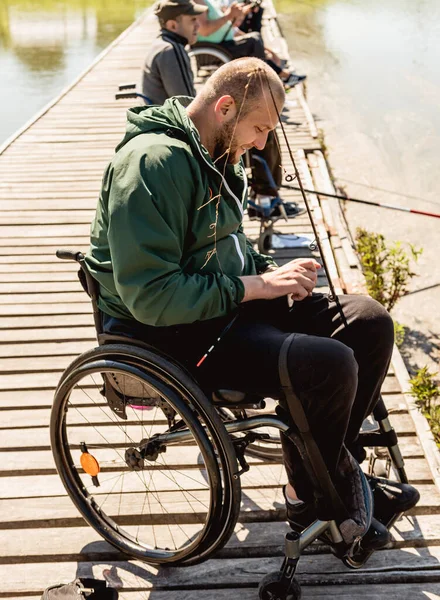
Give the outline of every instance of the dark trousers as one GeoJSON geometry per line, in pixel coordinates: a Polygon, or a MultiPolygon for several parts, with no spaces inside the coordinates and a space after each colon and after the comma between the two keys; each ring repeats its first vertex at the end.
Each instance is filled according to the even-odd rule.
{"type": "MultiPolygon", "coordinates": [[[[223,47],[232,57],[234,59],[245,57],[256,57],[265,60],[264,44],[260,33],[256,32],[250,32],[236,37],[232,40],[224,41],[219,44],[214,45],[223,47]]],[[[206,43],[200,42],[204,45],[206,43]]]]}
{"type": "Polygon", "coordinates": [[[245,33],[252,32],[261,32],[262,26],[262,17],[265,10],[260,6],[251,11],[246,17],[242,24],[238,28],[245,33]]]}
{"type": "MultiPolygon", "coordinates": [[[[203,389],[230,388],[276,398],[285,403],[280,387],[278,372],[278,359],[281,346],[291,332],[297,333],[288,353],[288,366],[293,388],[303,404],[314,437],[322,453],[331,475],[335,473],[341,450],[344,444],[358,459],[362,459],[362,451],[358,445],[359,432],[363,421],[372,411],[379,398],[380,389],[387,372],[393,348],[394,332],[392,320],[384,308],[371,298],[360,296],[341,296],[340,300],[347,323],[345,328],[335,303],[322,294],[315,294],[304,301],[296,302],[290,310],[285,298],[271,301],[259,301],[243,304],[238,318],[199,369],[197,363],[232,317],[217,319],[172,327],[157,328],[104,316],[103,322],[105,331],[137,337],[163,350],[181,362],[193,373],[203,389]]],[[[290,439],[282,437],[285,464],[289,480],[303,500],[312,500],[312,491],[297,451],[290,439]]]]}
{"type": "Polygon", "coordinates": [[[250,184],[253,191],[258,194],[268,195],[274,197],[278,195],[278,190],[281,185],[282,179],[281,156],[279,148],[279,140],[275,131],[271,131],[268,136],[266,144],[263,150],[259,150],[254,148],[250,151],[251,155],[252,178],[250,184]],[[265,160],[274,181],[270,182],[265,170],[260,161],[253,159],[254,154],[259,156],[265,160]]]}

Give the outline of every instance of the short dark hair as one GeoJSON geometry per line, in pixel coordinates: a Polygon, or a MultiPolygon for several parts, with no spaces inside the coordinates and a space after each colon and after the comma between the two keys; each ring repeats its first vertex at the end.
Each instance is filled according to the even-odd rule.
{"type": "Polygon", "coordinates": [[[259,58],[247,57],[230,61],[215,71],[199,94],[206,103],[210,104],[222,96],[227,95],[233,97],[242,118],[255,108],[255,104],[261,99],[263,89],[270,89],[276,102],[283,105],[285,98],[285,92],[281,80],[272,68],[259,58]]]}

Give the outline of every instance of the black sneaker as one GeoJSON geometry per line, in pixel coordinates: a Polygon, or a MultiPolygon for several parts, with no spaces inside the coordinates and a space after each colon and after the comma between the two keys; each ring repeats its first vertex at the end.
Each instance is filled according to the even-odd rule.
{"type": "Polygon", "coordinates": [[[392,538],[390,533],[384,524],[373,517],[369,529],[360,542],[360,546],[362,550],[368,552],[384,548],[386,546],[391,542],[392,538]]]}
{"type": "Polygon", "coordinates": [[[283,81],[285,88],[289,89],[300,83],[305,80],[307,76],[305,75],[299,75],[293,72],[283,81]]]}
{"type": "MultiPolygon", "coordinates": [[[[306,211],[306,209],[298,206],[297,202],[283,202],[284,209],[286,213],[287,217],[295,217],[304,214],[306,211]]],[[[274,207],[271,216],[281,216],[281,211],[278,205],[274,207]]]]}
{"type": "Polygon", "coordinates": [[[383,524],[388,525],[396,515],[407,511],[414,507],[418,502],[420,498],[420,494],[417,489],[410,485],[367,475],[368,482],[373,493],[374,503],[374,516],[383,524]]]}
{"type": "Polygon", "coordinates": [[[283,489],[286,505],[287,519],[292,530],[300,533],[315,521],[317,520],[317,517],[315,507],[311,504],[306,503],[296,504],[292,504],[287,501],[285,487],[283,489]]]}

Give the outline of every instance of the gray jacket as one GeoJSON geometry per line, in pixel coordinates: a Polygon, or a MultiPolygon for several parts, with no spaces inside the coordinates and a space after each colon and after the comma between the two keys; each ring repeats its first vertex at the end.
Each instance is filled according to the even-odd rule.
{"type": "Polygon", "coordinates": [[[148,97],[153,104],[163,104],[165,100],[172,96],[181,95],[194,97],[196,93],[194,88],[193,77],[189,58],[185,48],[187,42],[185,38],[162,28],[160,35],[150,48],[144,66],[142,86],[144,95],[148,97]]]}

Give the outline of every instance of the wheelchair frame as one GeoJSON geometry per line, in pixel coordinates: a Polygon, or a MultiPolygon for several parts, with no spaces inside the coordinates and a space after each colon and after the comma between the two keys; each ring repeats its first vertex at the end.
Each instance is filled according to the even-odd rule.
{"type": "MultiPolygon", "coordinates": [[[[79,276],[85,290],[91,298],[99,347],[78,357],[64,373],[56,391],[51,420],[51,443],[57,469],[67,492],[87,522],[101,535],[120,550],[138,559],[155,564],[168,563],[190,565],[207,559],[227,542],[238,520],[240,501],[240,476],[250,468],[245,459],[245,453],[252,440],[232,437],[238,433],[254,432],[263,427],[272,427],[289,436],[304,454],[301,439],[281,410],[277,415],[262,415],[225,422],[220,418],[219,409],[235,409],[239,411],[264,406],[245,396],[238,402],[232,393],[232,403],[221,399],[215,404],[209,402],[192,377],[173,360],[139,341],[103,333],[98,305],[99,286],[88,271],[81,252],[58,250],[57,258],[76,261],[80,265],[79,276]],[[73,383],[85,374],[119,370],[146,381],[162,397],[168,399],[188,421],[188,425],[173,426],[147,439],[140,440],[130,451],[138,460],[150,459],[154,451],[164,452],[167,447],[179,446],[193,439],[205,441],[205,457],[213,470],[206,470],[215,483],[210,482],[209,493],[215,487],[215,500],[210,504],[207,524],[199,535],[174,554],[168,550],[145,549],[128,536],[122,536],[123,526],[103,517],[102,510],[94,505],[71,457],[65,419],[73,383]],[[218,484],[219,478],[225,481],[223,491],[218,484]]],[[[300,598],[300,587],[294,577],[297,564],[303,550],[325,532],[329,532],[337,554],[344,546],[336,521],[317,520],[300,533],[289,532],[286,536],[284,561],[280,571],[263,579],[259,593],[262,600],[281,600],[300,598]]],[[[401,482],[407,482],[403,459],[383,401],[380,400],[373,413],[379,425],[379,431],[360,434],[363,446],[383,446],[388,449],[391,461],[401,482]]],[[[341,555],[346,565],[356,569],[363,565],[372,552],[368,552],[358,563],[355,557],[341,555]]],[[[92,462],[93,456],[80,443],[82,454],[92,462]]],[[[84,471],[94,478],[80,460],[84,471]]],[[[389,527],[401,516],[396,514],[389,527]]]]}

